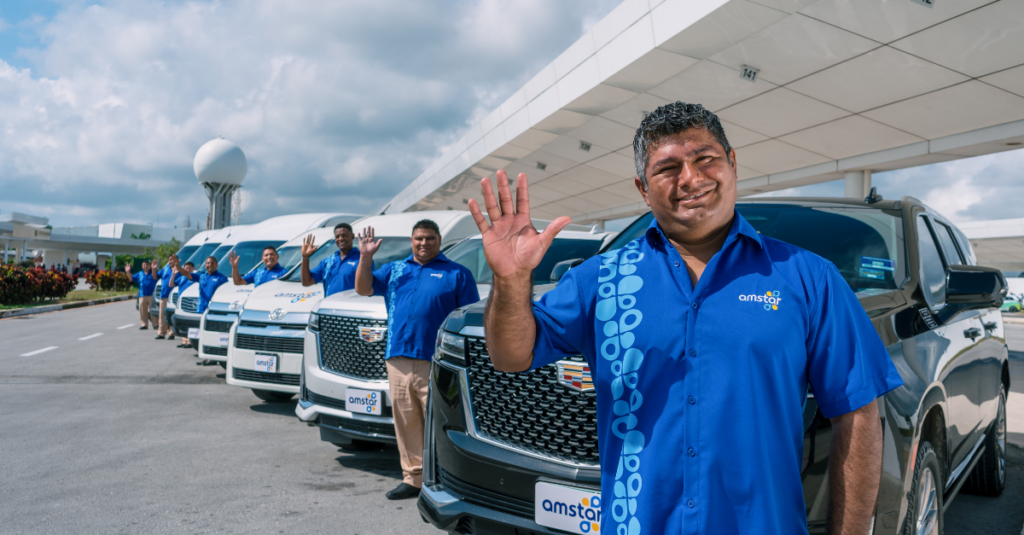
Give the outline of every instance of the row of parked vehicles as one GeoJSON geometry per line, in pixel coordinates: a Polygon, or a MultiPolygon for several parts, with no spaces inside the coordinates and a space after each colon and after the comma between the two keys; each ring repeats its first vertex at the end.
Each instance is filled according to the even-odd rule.
{"type": "MultiPolygon", "coordinates": [[[[760,233],[803,247],[833,262],[859,298],[906,384],[878,400],[884,436],[883,470],[873,534],[941,533],[943,513],[960,490],[997,497],[1006,481],[1006,400],[1010,385],[1007,348],[1000,311],[1007,283],[999,271],[978,266],[969,241],[954,225],[913,197],[900,200],[782,199],[742,200],[736,208],[760,233]]],[[[239,267],[255,268],[260,260],[257,251],[268,244],[279,246],[280,261],[290,274],[258,288],[224,285],[203,316],[195,313],[195,287],[173,298],[175,331],[191,339],[203,358],[223,362],[229,384],[250,388],[261,400],[284,401],[298,394],[297,417],[319,428],[322,440],[356,451],[395,441],[384,358],[387,318],[382,298],[357,296],[352,290],[324,298],[322,286],[301,286],[298,244],[311,231],[320,245],[310,265],[334,253],[332,226],[341,221],[351,222],[356,231],[371,225],[385,242],[374,260],[381,264],[409,256],[411,228],[417,219],[432,218],[441,228],[444,254],[472,270],[485,301],[492,281],[476,228],[467,212],[445,211],[362,217],[340,214],[278,218],[248,227],[234,227],[198,236],[181,250],[195,262],[212,254],[223,259],[232,248],[246,259],[239,267]],[[293,225],[287,238],[270,230],[287,222],[293,225]]],[[[439,332],[431,376],[420,511],[425,521],[451,533],[589,533],[596,522],[576,516],[582,500],[601,496],[596,399],[585,360],[576,356],[529,373],[512,374],[495,371],[486,352],[482,302],[453,311],[439,332]]],[[[648,212],[616,235],[579,227],[562,232],[535,273],[536,297],[551,289],[566,270],[591,255],[620,247],[643,234],[653,217],[648,212]]],[[[830,421],[821,415],[811,392],[805,407],[802,475],[809,532],[826,533],[830,421]]]]}

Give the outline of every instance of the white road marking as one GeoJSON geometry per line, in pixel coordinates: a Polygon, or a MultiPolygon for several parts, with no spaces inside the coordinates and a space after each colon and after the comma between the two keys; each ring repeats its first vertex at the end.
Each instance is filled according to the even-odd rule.
{"type": "Polygon", "coordinates": [[[27,353],[20,355],[20,357],[31,357],[57,348],[59,346],[52,346],[48,347],[27,353]]]}
{"type": "Polygon", "coordinates": [[[90,340],[91,339],[96,338],[103,335],[105,333],[96,333],[91,335],[77,339],[80,341],[90,340]]]}
{"type": "Polygon", "coordinates": [[[134,322],[133,324],[129,324],[118,327],[117,330],[121,330],[129,328],[135,326],[134,322]]]}

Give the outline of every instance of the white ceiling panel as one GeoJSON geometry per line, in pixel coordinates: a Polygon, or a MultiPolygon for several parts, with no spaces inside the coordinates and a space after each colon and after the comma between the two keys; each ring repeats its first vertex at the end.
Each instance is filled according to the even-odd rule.
{"type": "Polygon", "coordinates": [[[539,162],[545,165],[543,172],[549,176],[557,174],[577,165],[577,162],[550,153],[543,150],[539,150],[522,159],[517,162],[532,170],[525,171],[530,176],[540,170],[535,166],[539,162]]]}
{"type": "Polygon", "coordinates": [[[776,86],[759,78],[754,84],[741,78],[739,71],[708,61],[703,61],[647,92],[673,102],[678,100],[693,103],[700,103],[710,110],[715,111],[773,88],[776,86]]]}
{"type": "Polygon", "coordinates": [[[565,110],[559,110],[535,124],[533,128],[547,132],[561,135],[569,132],[584,124],[593,118],[593,116],[581,113],[565,110]]]}
{"type": "Polygon", "coordinates": [[[635,128],[631,128],[621,124],[602,117],[596,117],[566,135],[613,150],[618,150],[627,146],[631,146],[635,132],[635,128]]]}
{"type": "Polygon", "coordinates": [[[626,202],[622,203],[642,201],[642,197],[635,185],[635,181],[631,179],[629,180],[625,180],[602,188],[602,190],[614,194],[616,197],[621,198],[626,202]]]}
{"type": "Polygon", "coordinates": [[[538,150],[544,145],[556,139],[559,135],[534,129],[530,129],[513,139],[509,141],[510,144],[532,150],[538,150]]]}
{"type": "Polygon", "coordinates": [[[564,109],[592,115],[598,115],[614,108],[634,98],[639,93],[603,84],[599,84],[564,106],[564,109]]]}
{"type": "Polygon", "coordinates": [[[977,81],[971,81],[866,112],[862,115],[926,139],[931,139],[1024,118],[1024,98],[977,81]]]}
{"type": "Polygon", "coordinates": [[[836,159],[844,158],[922,141],[920,138],[860,116],[854,115],[787,135],[780,138],[784,142],[836,159]]]}
{"type": "Polygon", "coordinates": [[[977,77],[1020,64],[1020,51],[1024,49],[1024,1],[1004,0],[991,4],[895,42],[892,46],[966,74],[977,77]]]}
{"type": "Polygon", "coordinates": [[[673,76],[696,64],[699,60],[657,48],[648,52],[638,59],[604,80],[605,84],[636,92],[645,91],[662,83],[673,76]]]}
{"type": "Polygon", "coordinates": [[[565,208],[565,214],[584,213],[595,211],[605,208],[605,207],[595,202],[584,200],[581,196],[566,196],[557,202],[557,204],[565,208]]]}
{"type": "Polygon", "coordinates": [[[929,7],[906,0],[897,1],[887,0],[820,0],[802,9],[800,13],[842,28],[880,42],[887,43],[954,17],[988,3],[993,0],[970,0],[938,1],[929,7]]]}
{"type": "Polygon", "coordinates": [[[792,15],[741,42],[715,55],[709,59],[738,70],[745,64],[761,70],[757,77],[776,84],[784,84],[868,51],[879,45],[875,42],[846,31],[801,15],[792,15]]]}
{"type": "Polygon", "coordinates": [[[633,159],[617,152],[613,152],[599,158],[592,160],[584,165],[606,172],[618,177],[633,177],[636,173],[633,159]]]}
{"type": "Polygon", "coordinates": [[[744,180],[764,175],[764,173],[742,166],[737,165],[737,176],[739,180],[744,180]]]}
{"type": "Polygon", "coordinates": [[[509,160],[517,160],[526,156],[533,150],[521,147],[508,143],[507,143],[501,147],[490,155],[509,160]]]}
{"type": "Polygon", "coordinates": [[[582,163],[604,155],[610,152],[610,150],[595,144],[591,144],[590,149],[586,150],[581,149],[581,139],[566,136],[562,136],[548,144],[543,148],[544,151],[572,161],[576,163],[582,163]]]}
{"type": "Polygon", "coordinates": [[[834,120],[850,114],[848,112],[795,92],[785,88],[778,88],[727,108],[719,113],[721,118],[738,125],[769,136],[775,137],[834,120]]]}
{"type": "Polygon", "coordinates": [[[989,75],[980,79],[987,83],[1024,97],[1024,65],[1015,67],[989,75]]]}
{"type": "Polygon", "coordinates": [[[704,59],[739,42],[786,17],[787,13],[744,0],[732,0],[705,17],[700,24],[693,25],[658,46],[663,49],[694,58],[704,59]]]}
{"type": "Polygon", "coordinates": [[[507,167],[511,162],[510,160],[491,156],[487,156],[479,161],[478,166],[493,171],[507,167]]]}
{"type": "Polygon", "coordinates": [[[667,104],[671,101],[646,93],[641,93],[632,99],[621,105],[613,109],[603,113],[599,116],[607,118],[634,129],[638,128],[642,120],[646,114],[665,104],[667,104]]]}
{"type": "Polygon", "coordinates": [[[809,166],[827,161],[828,158],[774,139],[745,147],[737,151],[737,165],[741,164],[745,167],[759,171],[763,174],[771,174],[809,166]]]}
{"type": "Polygon", "coordinates": [[[529,192],[532,210],[535,205],[540,206],[561,199],[564,195],[560,192],[552,189],[548,187],[558,181],[551,181],[551,184],[545,186],[544,182],[536,183],[531,182],[529,186],[529,192]]]}
{"type": "Polygon", "coordinates": [[[576,192],[586,191],[603,187],[624,180],[622,176],[617,175],[596,169],[587,165],[580,165],[564,172],[558,175],[558,178],[578,184],[576,192]]]}
{"type": "Polygon", "coordinates": [[[859,112],[966,81],[968,77],[943,67],[889,47],[882,47],[792,83],[786,87],[853,112],[859,112]]]}
{"type": "MultiPolygon", "coordinates": [[[[599,189],[586,192],[579,195],[579,198],[596,205],[601,209],[610,206],[616,206],[620,204],[624,204],[630,202],[635,202],[633,198],[620,196],[604,190],[599,189]]],[[[636,194],[635,188],[632,193],[636,194]]]]}
{"type": "Polygon", "coordinates": [[[788,13],[794,13],[820,0],[751,0],[752,2],[779,10],[788,13]]]}
{"type": "Polygon", "coordinates": [[[768,139],[768,136],[759,133],[728,122],[724,120],[719,119],[725,131],[728,141],[733,148],[738,148],[768,139]]]}

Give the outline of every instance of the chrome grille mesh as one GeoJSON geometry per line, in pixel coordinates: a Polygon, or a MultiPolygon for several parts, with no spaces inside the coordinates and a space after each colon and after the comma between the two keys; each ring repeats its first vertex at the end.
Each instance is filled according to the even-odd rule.
{"type": "Polygon", "coordinates": [[[180,306],[183,311],[189,313],[197,313],[198,303],[199,297],[182,297],[180,300],[180,306]]]}
{"type": "MultiPolygon", "coordinates": [[[[479,434],[522,450],[579,464],[595,466],[599,463],[597,425],[596,392],[577,392],[558,383],[556,365],[552,364],[529,373],[503,373],[494,369],[482,338],[466,338],[468,370],[468,384],[476,429],[479,434]]],[[[586,362],[580,355],[571,360],[586,362]]]]}
{"type": "Polygon", "coordinates": [[[230,332],[230,329],[233,324],[232,322],[214,321],[211,320],[207,317],[204,324],[204,330],[208,332],[217,332],[226,333],[230,332]]]}
{"type": "Polygon", "coordinates": [[[360,326],[377,327],[387,327],[387,321],[326,315],[321,315],[319,320],[320,328],[320,360],[322,368],[340,374],[361,379],[387,381],[387,370],[385,362],[386,339],[372,343],[367,343],[360,337],[359,330],[360,326]]]}
{"type": "Polygon", "coordinates": [[[302,354],[304,349],[304,338],[288,338],[248,335],[247,334],[236,334],[235,339],[235,348],[256,351],[264,351],[278,353],[291,353],[302,354]]]}

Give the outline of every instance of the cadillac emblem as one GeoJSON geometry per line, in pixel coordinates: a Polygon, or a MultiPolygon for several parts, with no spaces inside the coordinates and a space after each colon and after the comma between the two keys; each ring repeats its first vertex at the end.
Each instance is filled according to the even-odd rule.
{"type": "Polygon", "coordinates": [[[589,366],[586,362],[579,362],[567,359],[556,363],[557,365],[558,382],[564,386],[579,391],[586,392],[594,390],[594,387],[589,366]]]}
{"type": "Polygon", "coordinates": [[[279,320],[284,317],[288,313],[282,308],[277,308],[269,313],[269,319],[274,320],[279,320]]]}
{"type": "Polygon", "coordinates": [[[359,329],[359,333],[362,340],[368,343],[375,343],[383,340],[387,329],[384,327],[360,326],[359,329]]]}

